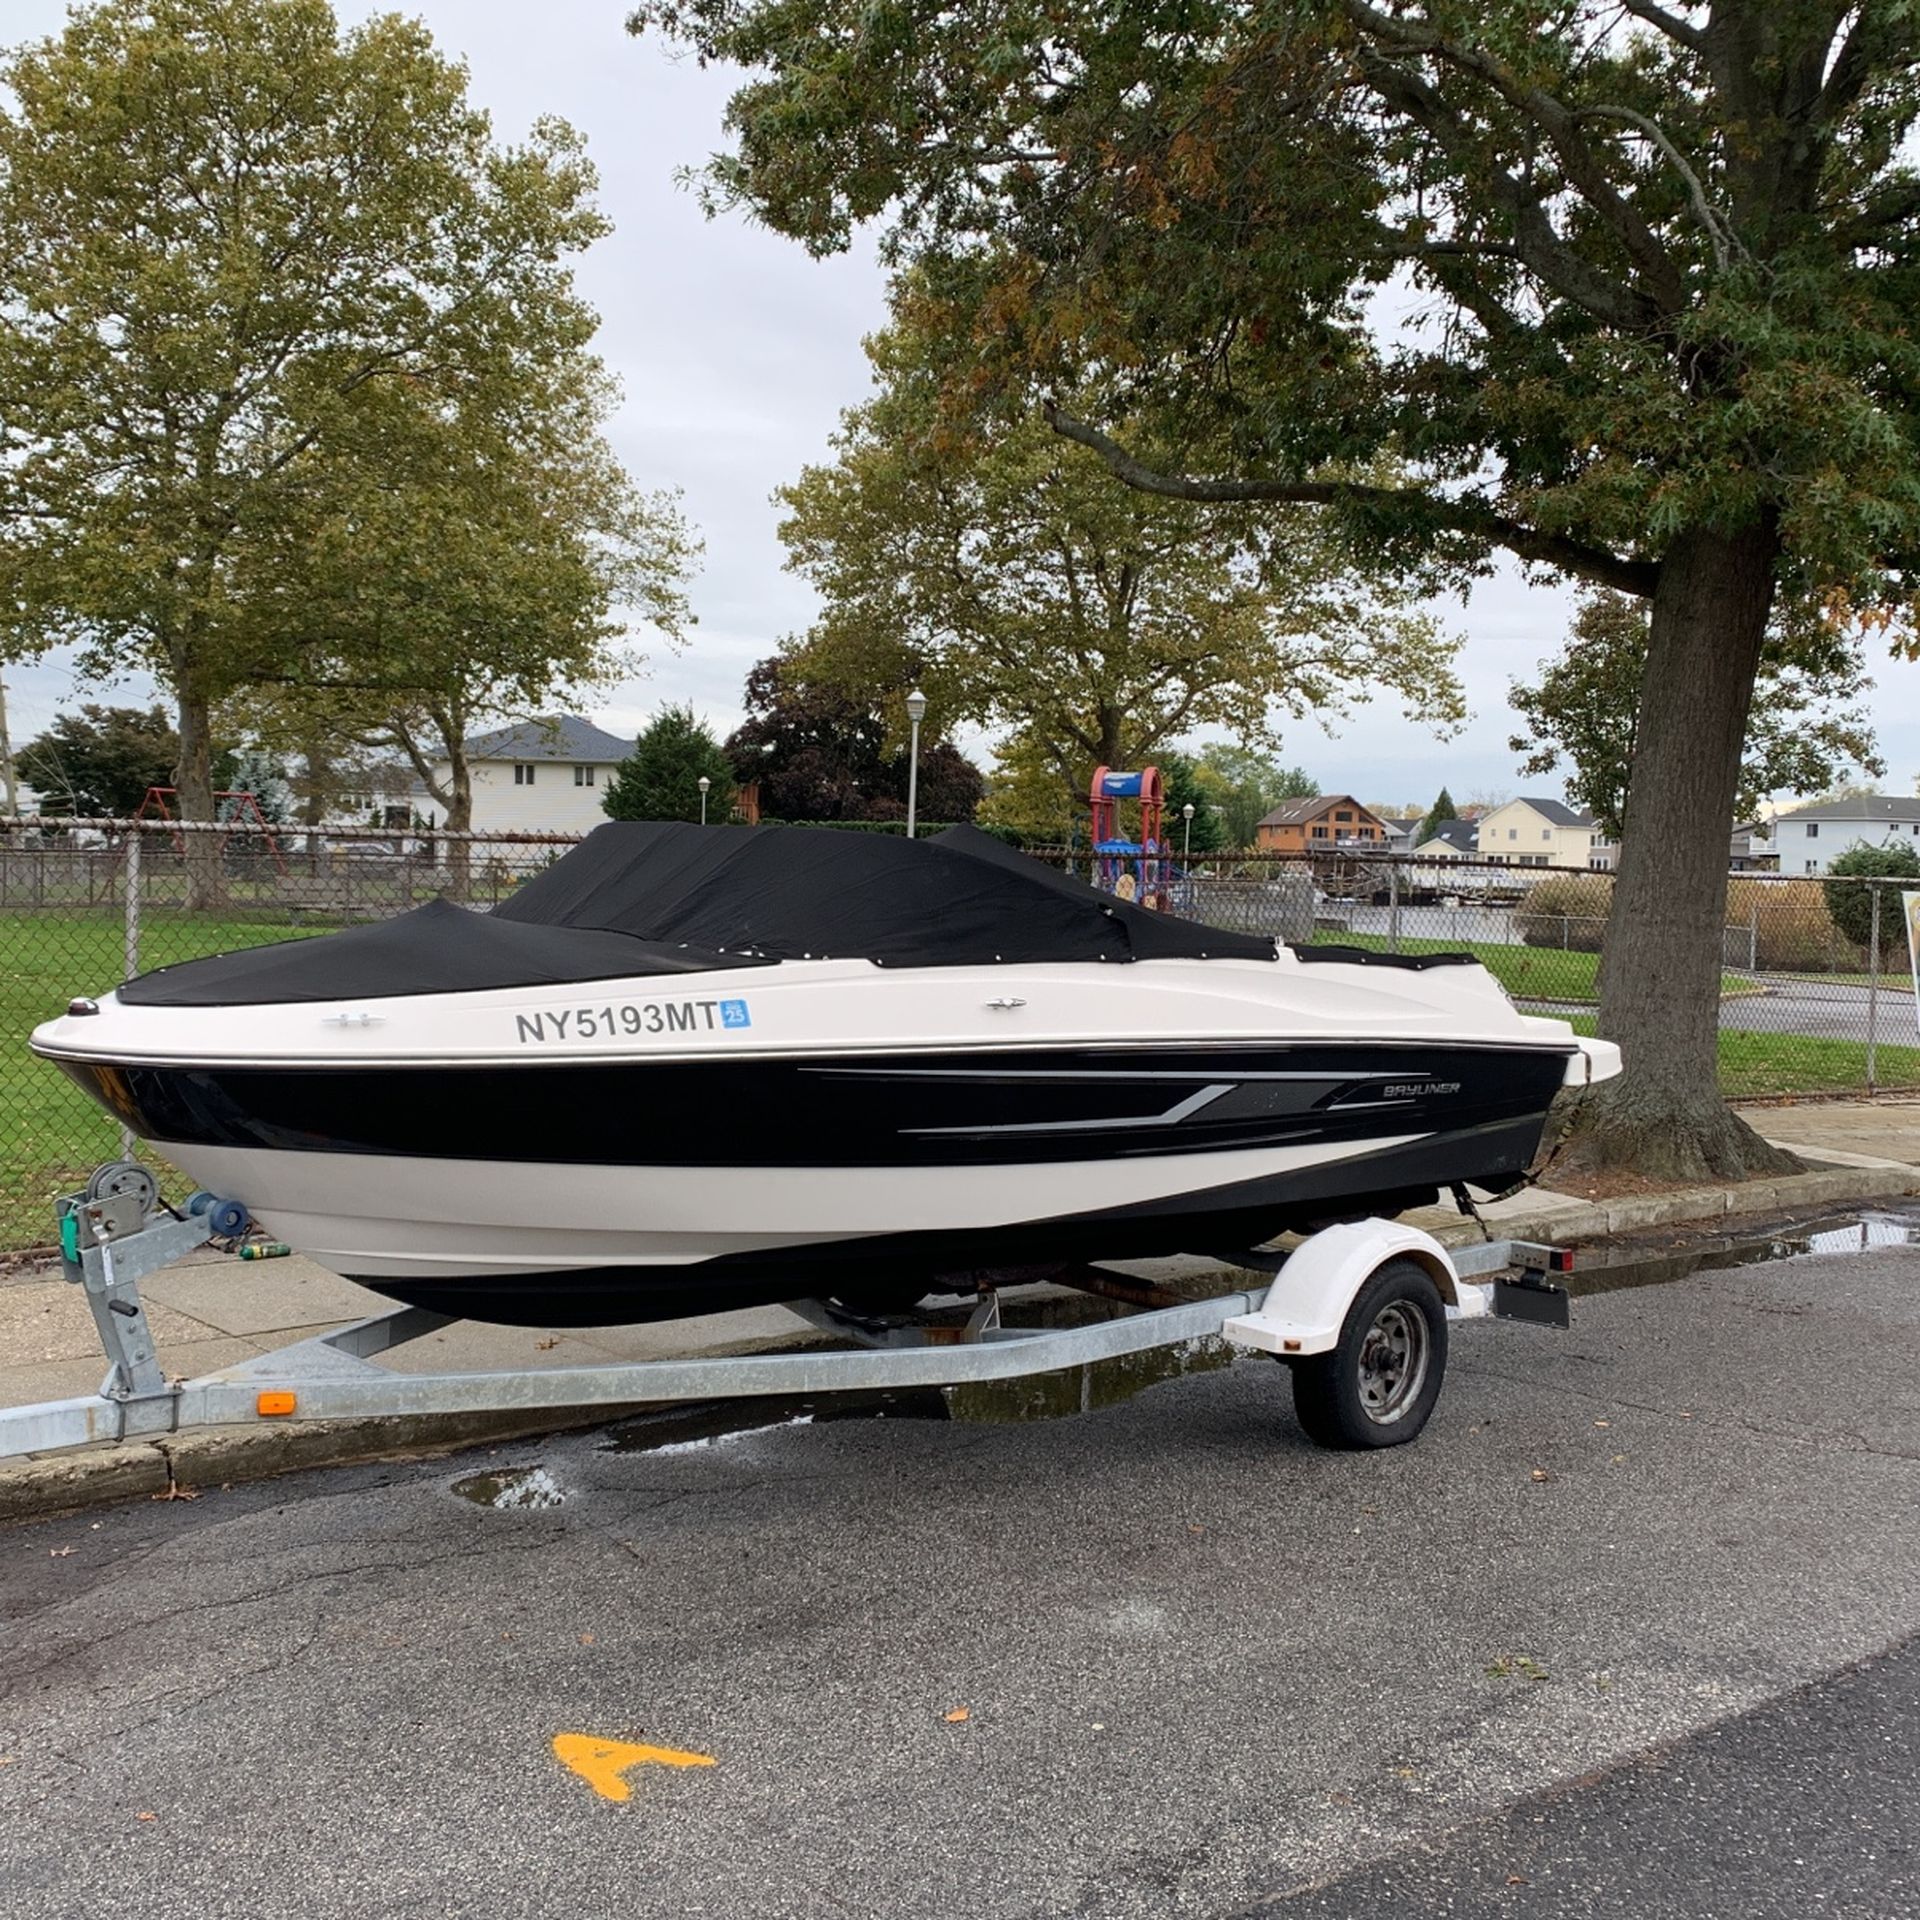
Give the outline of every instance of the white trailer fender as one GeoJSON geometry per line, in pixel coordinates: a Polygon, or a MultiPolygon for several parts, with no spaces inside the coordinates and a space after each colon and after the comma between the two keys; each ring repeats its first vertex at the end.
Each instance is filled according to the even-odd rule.
{"type": "Polygon", "coordinates": [[[1479,1288],[1462,1288],[1447,1250],[1430,1235],[1413,1227],[1379,1219],[1331,1226],[1312,1235],[1288,1256],[1258,1311],[1226,1320],[1222,1332],[1233,1343],[1289,1357],[1324,1353],[1334,1347],[1354,1298],[1372,1274],[1390,1259],[1410,1258],[1428,1270],[1448,1305],[1462,1305],[1461,1293],[1478,1295],[1479,1288]]]}

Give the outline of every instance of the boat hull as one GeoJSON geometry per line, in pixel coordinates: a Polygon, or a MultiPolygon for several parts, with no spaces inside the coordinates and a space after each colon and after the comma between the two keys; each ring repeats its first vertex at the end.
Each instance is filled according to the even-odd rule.
{"type": "Polygon", "coordinates": [[[1236,1250],[1287,1229],[1420,1203],[1454,1180],[1502,1184],[1526,1168],[1571,1056],[1563,1046],[1349,1042],[1061,1048],[674,1061],[328,1067],[138,1065],[62,1060],[63,1068],[200,1185],[244,1200],[268,1232],[369,1288],[450,1314],[517,1324],[615,1324],[715,1312],[844,1288],[864,1274],[913,1277],[1064,1259],[1236,1250]]]}

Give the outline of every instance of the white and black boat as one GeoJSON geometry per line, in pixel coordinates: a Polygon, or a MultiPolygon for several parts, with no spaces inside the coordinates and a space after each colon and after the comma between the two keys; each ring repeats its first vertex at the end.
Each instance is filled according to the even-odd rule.
{"type": "Polygon", "coordinates": [[[31,1044],[207,1190],[241,1199],[270,1234],[380,1292],[452,1315],[529,1324],[603,1324],[674,1317],[956,1271],[1044,1261],[1249,1247],[1279,1232],[1418,1205],[1455,1182],[1502,1186],[1528,1166],[1557,1092],[1618,1071],[1618,1050],[1517,1010],[1471,957],[1283,946],[1125,904],[964,827],[922,842],[820,830],[609,823],[486,915],[442,902],[377,925],[187,963],[143,976],[38,1028],[31,1044]]]}

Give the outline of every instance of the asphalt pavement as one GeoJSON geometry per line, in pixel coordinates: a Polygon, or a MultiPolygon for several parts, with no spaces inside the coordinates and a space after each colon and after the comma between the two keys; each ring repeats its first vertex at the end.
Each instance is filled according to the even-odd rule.
{"type": "Polygon", "coordinates": [[[1496,1325],[1461,1330],[1439,1413],[1418,1445],[1364,1457],[1313,1452],[1292,1424],[1280,1369],[1254,1360],[1173,1381],[1095,1415],[1035,1425],[874,1418],[789,1424],[647,1452],[580,1435],[448,1462],[349,1469],[16,1525],[0,1534],[0,1911],[15,1916],[302,1915],[1087,1916],[1428,1913],[1911,1916],[1920,1814],[1910,1797],[1920,1594],[1920,1247],[1739,1268],[1580,1300],[1569,1336],[1496,1325]],[[502,1509],[455,1492],[477,1471],[540,1467],[502,1509]]]}

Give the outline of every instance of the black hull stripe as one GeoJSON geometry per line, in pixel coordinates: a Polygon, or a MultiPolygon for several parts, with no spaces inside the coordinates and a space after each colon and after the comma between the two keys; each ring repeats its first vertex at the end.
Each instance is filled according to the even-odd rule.
{"type": "Polygon", "coordinates": [[[1257,1048],[1234,1045],[1143,1053],[1111,1048],[977,1055],[892,1056],[851,1071],[803,1058],[493,1067],[196,1068],[62,1064],[65,1070],[135,1132],[158,1143],[307,1152],[614,1166],[854,1167],[1024,1164],[1355,1142],[1382,1135],[1451,1132],[1542,1116],[1562,1083],[1564,1050],[1306,1043],[1257,1048]]]}

